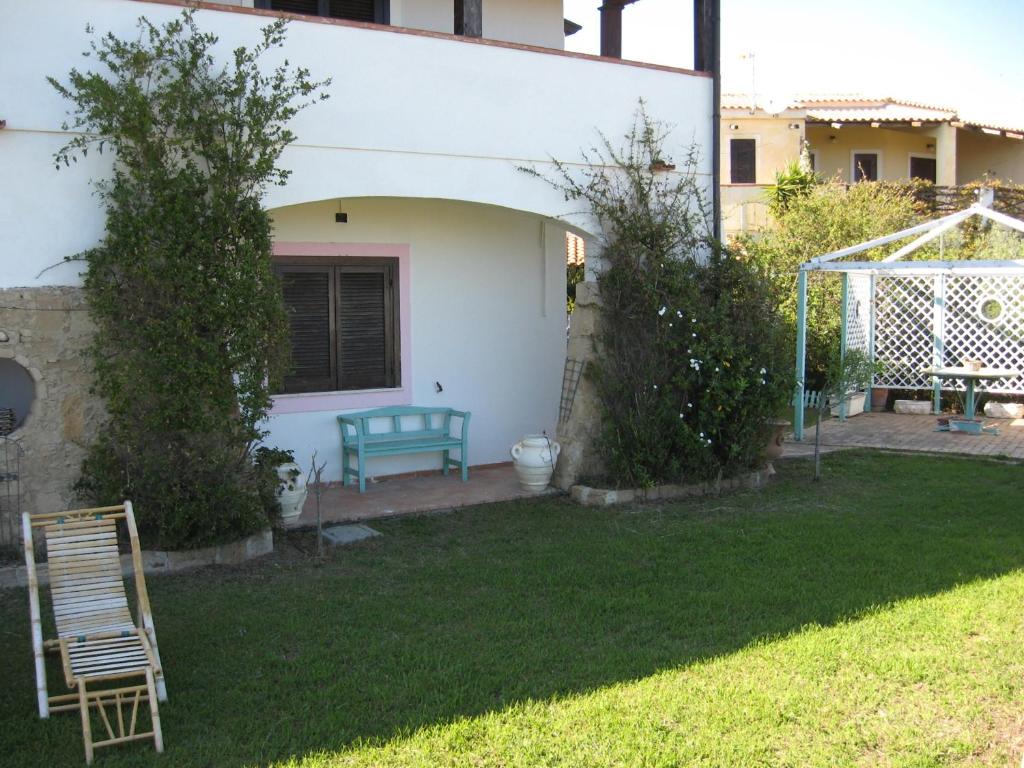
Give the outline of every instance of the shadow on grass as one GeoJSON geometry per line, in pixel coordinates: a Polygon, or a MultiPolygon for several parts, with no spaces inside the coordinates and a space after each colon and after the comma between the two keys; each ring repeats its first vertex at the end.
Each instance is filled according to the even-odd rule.
{"type": "MultiPolygon", "coordinates": [[[[378,524],[386,536],[338,551],[323,566],[277,558],[243,570],[151,579],[150,587],[171,698],[162,710],[168,752],[160,758],[144,745],[100,751],[102,765],[242,766],[388,740],[427,726],[505,708],[513,703],[579,693],[738,650],[756,640],[784,635],[810,624],[832,624],[906,597],[932,594],[965,582],[995,576],[1024,566],[1024,524],[1017,508],[1024,486],[1021,469],[960,459],[845,453],[825,457],[826,482],[813,484],[807,462],[783,463],[778,480],[765,492],[629,510],[585,510],[558,498],[515,503],[378,524]]],[[[9,766],[82,762],[77,717],[34,718],[32,669],[24,591],[0,593],[0,637],[7,657],[0,667],[0,752],[9,766]]]]}

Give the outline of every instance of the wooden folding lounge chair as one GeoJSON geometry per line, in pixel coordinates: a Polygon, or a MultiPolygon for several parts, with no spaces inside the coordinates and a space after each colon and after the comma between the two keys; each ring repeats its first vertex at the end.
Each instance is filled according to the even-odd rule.
{"type": "Polygon", "coordinates": [[[22,514],[23,534],[29,586],[32,637],[40,718],[47,718],[50,712],[79,710],[81,718],[86,761],[92,763],[94,748],[152,737],[158,752],[164,751],[157,702],[167,698],[143,571],[141,552],[131,502],[125,501],[122,505],[52,513],[22,514]],[[38,528],[44,533],[57,638],[43,640],[33,535],[38,528]],[[119,557],[117,522],[123,519],[130,543],[137,602],[136,619],[131,614],[119,557]],[[59,652],[66,683],[74,693],[48,696],[44,652],[59,652]],[[148,702],[152,729],[142,733],[138,728],[140,703],[148,702]],[[93,741],[91,713],[95,712],[107,737],[93,741]]]}

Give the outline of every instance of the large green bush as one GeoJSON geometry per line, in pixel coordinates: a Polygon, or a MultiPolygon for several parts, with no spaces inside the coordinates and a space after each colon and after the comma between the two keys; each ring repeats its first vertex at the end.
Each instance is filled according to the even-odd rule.
{"type": "MultiPolygon", "coordinates": [[[[852,185],[830,182],[813,186],[804,194],[793,196],[777,214],[775,225],[757,237],[747,236],[740,238],[735,247],[771,282],[787,327],[791,345],[795,344],[796,284],[799,265],[812,258],[911,226],[915,221],[915,203],[911,187],[877,182],[862,182],[852,185]]],[[[841,283],[837,275],[825,273],[813,273],[809,276],[807,302],[807,363],[808,387],[821,385],[839,343],[840,327],[841,283]]],[[[871,258],[879,258],[890,249],[880,248],[871,258]]]]}
{"type": "Polygon", "coordinates": [[[682,170],[672,175],[655,170],[663,155],[663,128],[641,111],[622,151],[606,140],[581,174],[562,165],[558,179],[550,180],[570,199],[585,202],[603,229],[598,286],[602,309],[596,361],[590,367],[602,408],[601,451],[612,481],[629,487],[712,478],[758,465],[766,445],[767,425],[789,398],[792,386],[791,359],[770,282],[762,279],[755,264],[721,250],[709,237],[702,179],[697,175],[697,149],[691,148],[686,158],[675,159],[682,170]]]}
{"type": "Polygon", "coordinates": [[[288,174],[276,166],[281,150],[294,139],[285,125],[320,89],[304,69],[266,67],[260,57],[284,44],[284,22],[268,25],[255,47],[234,49],[227,67],[215,63],[216,36],[200,32],[191,11],[159,28],[140,18],[138,37],[124,41],[109,33],[92,42],[90,57],[102,72],[70,72],[68,85],[49,80],[74,105],[70,127],[82,132],[57,154],[58,168],[94,148],[114,154],[113,177],[95,184],[107,211],[106,233],[101,243],[85,253],[85,291],[97,330],[91,352],[98,390],[110,417],[83,464],[79,490],[98,504],[133,498],[145,544],[168,548],[200,546],[241,536],[265,525],[274,479],[272,468],[256,465],[251,454],[270,404],[270,384],[288,360],[287,325],[278,282],[272,272],[270,218],[259,202],[268,184],[283,184],[288,174]]]}

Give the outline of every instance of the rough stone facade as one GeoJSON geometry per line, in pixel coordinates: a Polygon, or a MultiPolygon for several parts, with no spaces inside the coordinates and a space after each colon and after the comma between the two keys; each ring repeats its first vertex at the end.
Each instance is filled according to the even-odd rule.
{"type": "Polygon", "coordinates": [[[571,319],[567,353],[568,359],[583,362],[585,366],[574,398],[569,416],[559,425],[558,436],[561,449],[552,482],[561,489],[568,490],[582,478],[591,479],[604,476],[604,465],[595,448],[601,424],[600,406],[594,385],[588,374],[589,365],[597,356],[597,336],[601,313],[597,282],[587,281],[576,285],[576,303],[571,319]]]}
{"type": "MultiPolygon", "coordinates": [[[[86,352],[94,331],[81,289],[72,287],[0,288],[0,358],[13,359],[30,373],[35,383],[35,397],[27,418],[9,437],[18,443],[24,452],[20,460],[20,511],[48,511],[69,508],[74,500],[73,490],[87,446],[93,441],[103,420],[103,409],[100,400],[90,392],[91,368],[86,352]]],[[[5,503],[0,510],[0,546],[20,543],[20,523],[5,503]]]]}

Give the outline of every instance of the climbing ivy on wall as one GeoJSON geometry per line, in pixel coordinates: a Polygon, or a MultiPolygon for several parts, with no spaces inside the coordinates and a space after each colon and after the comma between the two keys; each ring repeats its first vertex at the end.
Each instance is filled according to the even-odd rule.
{"type": "Polygon", "coordinates": [[[110,33],[94,38],[86,55],[98,71],[70,71],[66,84],[50,77],[50,84],[73,105],[65,129],[81,132],[54,156],[59,169],[95,150],[113,154],[112,176],[94,183],[107,212],[103,241],[79,256],[85,262],[84,287],[97,332],[91,350],[97,389],[110,416],[84,462],[78,488],[84,497],[101,504],[132,498],[146,544],[166,548],[201,546],[233,539],[265,526],[276,480],[270,467],[258,467],[252,456],[271,402],[269,386],[281,375],[289,357],[286,314],[271,263],[271,221],[260,200],[269,185],[285,185],[289,173],[277,166],[282,150],[295,138],[286,125],[298,111],[323,97],[327,81],[315,82],[306,69],[266,63],[267,54],[285,44],[285,22],[265,26],[256,45],[234,49],[220,64],[217,36],[201,31],[191,10],[160,26],[140,18],[137,36],[123,40],[110,33]]]}

